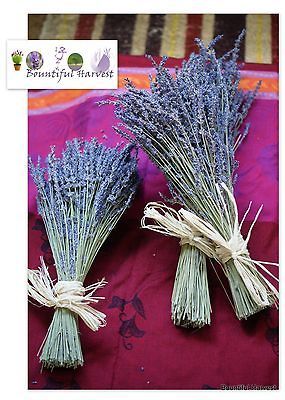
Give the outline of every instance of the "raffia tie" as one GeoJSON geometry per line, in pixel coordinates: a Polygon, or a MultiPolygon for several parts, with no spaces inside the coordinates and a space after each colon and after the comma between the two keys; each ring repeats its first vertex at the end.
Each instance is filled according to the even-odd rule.
{"type": "Polygon", "coordinates": [[[167,236],[172,236],[180,239],[180,245],[189,244],[196,247],[209,257],[224,265],[232,259],[236,268],[247,288],[258,305],[263,306],[269,306],[268,291],[264,283],[269,287],[276,298],[278,298],[278,292],[268,279],[266,279],[256,267],[257,266],[277,281],[279,280],[262,264],[274,265],[278,266],[278,264],[269,262],[264,262],[252,260],[247,249],[247,245],[251,235],[252,230],[258,218],[263,206],[260,207],[248,232],[246,239],[241,236],[241,227],[251,207],[252,203],[251,201],[239,225],[238,220],[238,212],[236,202],[234,196],[224,183],[221,185],[233,206],[234,212],[234,220],[233,222],[219,187],[217,185],[217,190],[224,208],[226,223],[230,231],[230,239],[226,240],[209,222],[203,220],[193,213],[182,208],[178,211],[163,204],[158,202],[151,202],[146,205],[141,223],[141,227],[161,233],[167,236]],[[150,218],[154,223],[147,223],[150,218]]]}
{"type": "Polygon", "coordinates": [[[96,331],[101,327],[106,326],[106,315],[103,313],[90,306],[90,304],[98,303],[103,297],[92,296],[100,288],[102,288],[107,283],[104,279],[85,288],[83,286],[82,282],[78,281],[58,281],[55,285],[52,281],[47,268],[42,257],[41,258],[41,265],[38,270],[28,270],[28,293],[30,297],[34,299],[40,304],[47,307],[68,309],[79,316],[91,330],[96,331]]]}

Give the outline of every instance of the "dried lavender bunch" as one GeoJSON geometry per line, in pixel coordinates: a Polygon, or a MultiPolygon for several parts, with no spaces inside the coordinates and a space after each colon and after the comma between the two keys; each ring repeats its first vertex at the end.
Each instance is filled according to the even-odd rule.
{"type": "Polygon", "coordinates": [[[124,146],[118,145],[114,148],[109,148],[99,143],[94,139],[86,141],[75,139],[67,142],[60,158],[55,155],[55,147],[51,147],[51,151],[46,160],[46,166],[42,166],[40,157],[35,165],[30,158],[29,166],[30,172],[38,191],[37,200],[39,214],[42,216],[53,255],[58,278],[58,283],[53,287],[45,266],[38,272],[30,270],[29,280],[30,280],[29,294],[42,304],[55,307],[55,312],[41,351],[40,359],[44,367],[52,368],[57,367],[75,367],[83,365],[83,359],[78,328],[78,314],[94,331],[105,324],[105,315],[88,305],[103,298],[91,296],[94,292],[105,284],[103,280],[85,289],[85,298],[81,299],[84,294],[83,282],[99,250],[122,215],[133,199],[138,181],[136,154],[132,155],[133,145],[124,146]],[[43,285],[50,295],[43,294],[43,285]],[[83,312],[77,312],[78,306],[83,307],[83,312]],[[66,285],[67,281],[70,285],[63,290],[62,285],[66,285]],[[70,290],[74,290],[71,299],[70,290]],[[77,286],[73,287],[75,281],[77,286]],[[86,308],[89,313],[85,313],[86,308]]]}
{"type": "MultiPolygon", "coordinates": [[[[238,164],[235,158],[235,151],[249,131],[249,123],[242,131],[241,126],[255,97],[258,86],[254,92],[243,93],[239,88],[240,74],[237,63],[240,45],[244,35],[244,30],[236,41],[233,49],[218,59],[215,53],[214,46],[221,36],[216,37],[207,48],[200,39],[196,40],[199,50],[198,54],[192,53],[173,77],[165,65],[167,59],[165,56],[158,65],[152,60],[156,73],[155,79],[150,76],[150,91],[137,89],[131,82],[127,81],[127,92],[118,95],[116,99],[108,102],[115,105],[115,114],[122,122],[115,128],[118,133],[136,142],[165,175],[168,181],[173,200],[211,225],[223,239],[225,243],[229,243],[236,228],[237,217],[236,206],[230,195],[233,191],[233,185],[236,180],[236,169],[238,164]],[[134,139],[127,132],[132,132],[134,139]]],[[[192,239],[181,240],[181,249],[172,298],[172,319],[176,325],[200,327],[210,323],[211,306],[209,298],[205,254],[195,247],[192,239]]],[[[213,241],[211,253],[222,265],[229,282],[236,314],[238,318],[245,318],[274,303],[276,298],[272,288],[259,272],[248,255],[247,249],[236,257],[246,257],[241,266],[247,271],[242,275],[237,268],[235,260],[236,256],[220,259],[217,254],[218,246],[213,241]],[[256,288],[256,284],[263,289],[256,288]]],[[[158,226],[146,225],[143,219],[143,226],[173,236],[177,235],[158,226]]],[[[161,208],[160,213],[169,218],[172,213],[161,208]]],[[[240,231],[235,233],[240,243],[240,231]]],[[[159,215],[155,222],[159,225],[159,215]]]]}

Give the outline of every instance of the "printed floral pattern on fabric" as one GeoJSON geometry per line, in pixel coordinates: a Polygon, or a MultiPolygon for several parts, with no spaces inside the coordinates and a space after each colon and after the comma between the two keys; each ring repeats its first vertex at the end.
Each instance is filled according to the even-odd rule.
{"type": "Polygon", "coordinates": [[[119,333],[123,339],[123,344],[126,349],[129,350],[133,349],[133,344],[127,340],[133,337],[138,338],[145,336],[145,331],[139,329],[136,323],[136,319],[138,315],[144,319],[146,319],[144,308],[141,300],[136,293],[135,295],[131,300],[127,301],[117,296],[113,296],[112,301],[108,308],[118,308],[120,311],[119,318],[121,322],[121,325],[119,329],[119,333]],[[132,307],[131,311],[125,312],[125,308],[129,303],[132,307]],[[134,312],[135,312],[131,317],[130,314],[134,312]]]}
{"type": "Polygon", "coordinates": [[[265,332],[265,337],[266,339],[271,345],[273,353],[278,357],[279,355],[279,330],[278,321],[275,320],[273,311],[271,310],[270,309],[268,313],[267,311],[266,320],[267,328],[265,332]]]}
{"type": "Polygon", "coordinates": [[[42,241],[41,250],[43,254],[45,261],[47,265],[53,265],[54,262],[51,250],[46,233],[44,225],[41,219],[36,219],[33,227],[32,228],[32,229],[40,232],[40,237],[42,241]]]}
{"type": "MultiPolygon", "coordinates": [[[[230,307],[225,307],[226,301],[223,291],[219,288],[213,271],[208,279],[212,281],[213,306],[216,310],[217,322],[192,334],[172,326],[169,314],[169,296],[173,279],[173,269],[177,254],[177,244],[175,240],[162,237],[151,232],[139,232],[138,222],[146,201],[160,199],[153,196],[159,192],[167,195],[165,179],[156,167],[149,161],[144,153],[140,151],[139,173],[142,180],[140,194],[125,215],[120,227],[128,229],[128,235],[122,235],[122,229],[116,229],[98,256],[96,263],[96,273],[91,273],[90,282],[97,280],[97,274],[111,281],[105,292],[107,300],[102,306],[102,310],[108,317],[106,329],[95,336],[88,328],[82,325],[83,344],[87,362],[81,370],[42,372],[36,355],[52,316],[52,309],[41,313],[37,307],[29,306],[29,389],[34,390],[44,389],[47,384],[50,389],[57,389],[56,383],[46,379],[51,376],[64,389],[70,388],[73,377],[82,390],[158,389],[205,390],[212,388],[220,389],[221,384],[236,385],[248,383],[278,385],[278,359],[266,337],[266,329],[272,329],[273,337],[277,338],[277,322],[268,322],[266,314],[262,311],[255,321],[259,323],[251,324],[250,319],[243,324],[235,320],[230,307]],[[125,351],[119,329],[122,324],[118,317],[121,311],[120,307],[108,308],[114,295],[119,295],[122,300],[130,300],[136,292],[142,301],[146,319],[135,311],[131,303],[124,305],[125,319],[130,319],[135,315],[135,325],[146,333],[140,338],[132,337],[126,340],[133,343],[132,352],[125,351]],[[139,247],[134,239],[138,235],[144,235],[139,247]],[[163,374],[157,366],[165,359],[163,374]],[[119,340],[121,351],[117,352],[119,340]],[[137,257],[134,265],[133,253],[137,257]],[[243,350],[236,352],[237,347],[243,350]]],[[[276,201],[278,194],[276,182],[265,171],[271,170],[276,158],[276,153],[263,159],[264,163],[259,163],[257,159],[265,147],[273,145],[277,149],[277,119],[278,102],[277,97],[258,98],[250,113],[251,133],[246,139],[238,156],[240,163],[236,193],[239,210],[242,216],[247,208],[249,198],[257,205],[264,204],[264,210],[256,226],[250,252],[258,259],[266,258],[277,261],[278,247],[278,218],[276,201]],[[261,250],[259,243],[265,244],[261,250]]],[[[46,107],[37,109],[37,114],[29,110],[29,154],[46,156],[51,142],[62,148],[65,141],[79,135],[74,124],[74,117],[80,102],[68,103],[64,97],[60,103],[59,96],[63,92],[51,93],[58,98],[51,100],[48,107],[44,100],[44,94],[48,99],[48,91],[44,91],[37,99],[44,103],[46,107]],[[66,137],[61,137],[56,129],[47,129],[50,120],[57,116],[60,122],[62,114],[66,117],[66,137]]],[[[80,131],[86,140],[94,136],[103,142],[101,128],[108,137],[108,145],[114,145],[121,139],[110,132],[116,123],[112,107],[81,107],[81,112],[88,110],[90,118],[85,131],[80,131]]],[[[42,253],[41,231],[33,230],[37,216],[34,187],[30,183],[29,192],[29,211],[31,215],[29,233],[29,265],[36,265],[42,253]]],[[[98,92],[89,94],[95,104],[98,100],[98,92]]],[[[250,214],[245,221],[245,230],[249,227],[252,217],[250,214]]],[[[254,71],[257,79],[265,79],[260,71],[254,71]]],[[[65,91],[65,95],[71,95],[74,91],[65,91]]],[[[147,62],[144,58],[136,61],[147,62]]],[[[81,91],[75,91],[79,97],[81,91]]]]}

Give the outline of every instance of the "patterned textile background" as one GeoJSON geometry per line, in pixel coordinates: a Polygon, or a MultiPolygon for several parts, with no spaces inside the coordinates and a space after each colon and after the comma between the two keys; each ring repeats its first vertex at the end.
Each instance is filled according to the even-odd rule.
{"type": "Polygon", "coordinates": [[[120,54],[141,55],[146,53],[154,55],[168,55],[169,57],[182,58],[195,49],[194,38],[200,37],[207,42],[218,34],[224,33],[224,39],[216,46],[219,53],[231,47],[234,40],[243,28],[247,30],[245,43],[241,50],[241,59],[248,63],[260,63],[267,64],[278,63],[278,15],[260,14],[188,14],[155,14],[151,15],[145,14],[136,15],[132,14],[103,15],[87,14],[30,14],[28,22],[29,30],[29,39],[119,39],[119,50],[120,54]]]}
{"type": "MultiPolygon", "coordinates": [[[[107,326],[94,333],[80,321],[80,329],[86,365],[76,370],[41,371],[37,353],[51,321],[53,310],[29,305],[29,368],[28,387],[34,389],[220,389],[222,385],[278,385],[278,312],[274,309],[264,311],[246,321],[238,321],[213,271],[209,267],[209,281],[213,312],[211,325],[196,331],[175,327],[170,320],[170,300],[179,250],[178,240],[140,229],[140,222],[146,202],[160,200],[159,192],[169,196],[165,179],[144,153],[139,151],[139,171],[141,183],[136,199],[100,251],[88,275],[87,285],[104,276],[109,283],[99,294],[107,298],[99,304],[99,309],[107,314],[107,326]]],[[[251,124],[250,131],[237,156],[240,162],[239,177],[235,190],[239,210],[242,217],[251,199],[254,207],[246,219],[243,233],[246,233],[260,204],[264,204],[264,209],[254,228],[249,246],[252,257],[258,260],[278,261],[278,190],[277,173],[278,151],[278,98],[263,93],[256,101],[248,117],[251,124]]],[[[111,106],[99,107],[96,102],[107,99],[107,95],[101,96],[94,90],[84,94],[79,91],[54,91],[29,92],[29,153],[35,161],[38,154],[45,158],[51,144],[56,144],[59,153],[65,141],[77,136],[86,138],[95,137],[113,147],[120,140],[112,128],[116,120],[111,106]]],[[[30,180],[29,192],[29,268],[37,268],[42,255],[53,273],[53,259],[42,221],[36,210],[35,188],[30,180]]],[[[266,78],[267,74],[259,72],[258,77],[266,78]]],[[[277,273],[275,267],[271,267],[271,273],[277,273]]]]}
{"type": "MultiPolygon", "coordinates": [[[[140,188],[132,206],[123,217],[102,248],[87,278],[87,285],[104,276],[109,283],[101,294],[107,298],[100,305],[100,310],[107,314],[108,325],[94,334],[80,320],[85,366],[76,370],[41,371],[37,353],[51,321],[53,310],[29,306],[29,348],[28,389],[197,389],[208,390],[221,389],[221,385],[246,385],[252,389],[260,385],[278,388],[278,351],[279,329],[278,310],[272,309],[263,311],[246,321],[238,321],[231,308],[213,270],[209,268],[210,291],[213,309],[211,326],[195,331],[175,327],[170,320],[170,299],[179,251],[178,240],[140,229],[140,220],[146,202],[160,200],[158,192],[168,195],[165,178],[141,150],[139,160],[140,188]]],[[[236,154],[240,164],[235,192],[240,215],[247,209],[249,201],[253,200],[253,209],[246,218],[243,234],[247,231],[259,206],[264,203],[263,210],[254,228],[249,245],[250,254],[257,260],[278,262],[278,16],[268,15],[51,15],[29,15],[29,39],[65,39],[112,38],[119,39],[119,92],[124,90],[123,79],[128,77],[141,89],[149,86],[148,74],[154,71],[143,53],[169,54],[168,65],[170,69],[181,64],[181,58],[193,49],[193,38],[200,36],[207,41],[217,33],[224,32],[226,37],[219,43],[220,51],[230,49],[239,31],[246,25],[248,34],[242,51],[242,60],[246,61],[241,73],[240,87],[247,91],[254,88],[258,80],[262,80],[262,86],[247,119],[251,122],[250,133],[236,154]]],[[[99,107],[97,102],[111,97],[111,90],[40,90],[28,92],[29,138],[29,154],[35,159],[38,154],[45,157],[53,143],[60,152],[66,141],[75,137],[96,138],[113,147],[120,139],[111,126],[117,123],[112,106],[99,107]]],[[[35,187],[29,179],[29,268],[37,268],[42,255],[52,271],[54,263],[44,227],[36,208],[35,187]]],[[[269,267],[272,273],[277,273],[275,267],[269,267]]]]}

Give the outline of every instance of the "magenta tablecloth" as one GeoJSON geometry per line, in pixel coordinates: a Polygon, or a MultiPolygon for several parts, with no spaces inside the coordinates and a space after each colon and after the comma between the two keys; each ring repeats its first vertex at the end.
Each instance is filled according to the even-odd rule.
{"type": "MultiPolygon", "coordinates": [[[[139,172],[142,179],[135,201],[102,248],[87,279],[91,283],[104,276],[109,283],[100,293],[107,297],[98,307],[107,314],[108,326],[93,334],[81,321],[80,328],[86,365],[76,370],[41,371],[37,353],[51,320],[53,311],[29,305],[29,370],[28,385],[30,389],[220,389],[222,385],[278,385],[278,315],[275,309],[262,312],[246,321],[238,321],[213,271],[209,269],[210,292],[212,301],[212,325],[196,331],[175,327],[170,320],[170,299],[179,250],[178,240],[140,229],[140,219],[146,202],[159,199],[158,191],[167,194],[166,181],[156,167],[140,151],[139,172]]],[[[278,188],[277,177],[278,143],[278,101],[258,99],[250,112],[251,130],[238,153],[240,164],[236,193],[240,216],[246,209],[250,201],[254,203],[244,227],[245,233],[260,204],[264,204],[264,209],[253,231],[249,246],[252,257],[258,260],[278,261],[278,188]]],[[[95,136],[101,141],[104,134],[108,137],[106,143],[112,145],[121,140],[111,129],[115,121],[111,106],[98,107],[92,98],[83,103],[57,112],[29,116],[29,154],[33,157],[39,154],[46,156],[52,143],[60,150],[66,141],[76,136],[87,138],[95,136]]],[[[39,257],[43,255],[51,270],[53,261],[42,222],[36,211],[35,188],[30,180],[29,191],[29,268],[36,268],[39,264],[39,257]]]]}

